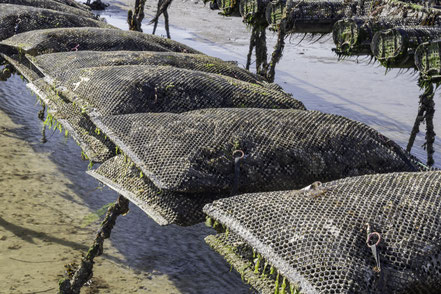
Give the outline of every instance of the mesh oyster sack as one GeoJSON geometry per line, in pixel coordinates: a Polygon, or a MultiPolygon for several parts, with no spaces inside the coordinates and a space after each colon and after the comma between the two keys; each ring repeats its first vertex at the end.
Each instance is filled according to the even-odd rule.
{"type": "Polygon", "coordinates": [[[91,117],[96,126],[112,140],[159,189],[192,193],[247,192],[295,189],[317,181],[328,181],[348,176],[395,171],[413,171],[417,168],[399,146],[366,125],[340,116],[321,113],[316,111],[257,109],[225,109],[206,109],[177,114],[167,113],[143,113],[102,117],[91,117]]]}
{"type": "Polygon", "coordinates": [[[220,75],[170,67],[171,66],[156,66],[130,65],[128,66],[104,67],[87,68],[71,71],[68,78],[64,79],[60,76],[53,77],[56,82],[57,88],[63,96],[83,109],[86,113],[95,112],[99,115],[113,115],[146,112],[182,112],[204,108],[233,107],[288,108],[305,109],[302,103],[284,92],[220,75]]]}
{"type": "Polygon", "coordinates": [[[68,13],[47,9],[33,7],[20,5],[4,4],[0,4],[0,40],[3,40],[17,34],[34,30],[54,28],[81,27],[111,27],[103,22],[80,16],[68,13]]]}
{"type": "Polygon", "coordinates": [[[77,69],[91,67],[117,66],[126,65],[142,65],[165,66],[172,66],[178,68],[201,71],[210,73],[219,74],[252,83],[266,84],[261,77],[223,60],[205,55],[169,52],[131,51],[113,51],[109,52],[95,51],[80,51],[76,52],[66,52],[41,55],[33,58],[29,58],[34,65],[44,74],[49,77],[60,77],[60,79],[65,80],[69,77],[72,69],[77,69]]]}
{"type": "Polygon", "coordinates": [[[371,48],[371,43],[375,33],[383,30],[390,29],[397,26],[410,25],[414,25],[417,23],[410,21],[405,22],[404,20],[395,18],[377,18],[356,17],[352,18],[343,19],[335,23],[333,29],[333,40],[336,47],[334,50],[337,54],[344,55],[372,55],[371,48]]]}
{"type": "Polygon", "coordinates": [[[416,48],[422,43],[439,38],[441,37],[441,28],[419,27],[395,27],[395,28],[383,31],[377,32],[374,36],[371,43],[371,49],[373,54],[382,65],[386,67],[398,67],[407,68],[415,66],[414,59],[415,61],[414,55],[416,48]]]}
{"type": "Polygon", "coordinates": [[[432,80],[433,82],[437,82],[441,81],[441,40],[439,39],[428,42],[422,44],[418,46],[415,52],[414,59],[415,57],[415,64],[417,68],[421,74],[425,79],[432,80]]]}
{"type": "Polygon", "coordinates": [[[441,10],[423,6],[412,3],[413,1],[384,0],[383,0],[373,1],[371,6],[369,16],[372,17],[386,17],[390,18],[399,19],[405,22],[409,22],[410,21],[418,25],[429,26],[439,26],[441,23],[441,10]]]}
{"type": "Polygon", "coordinates": [[[105,29],[87,27],[83,28],[72,28],[58,29],[38,30],[16,35],[0,43],[0,51],[7,53],[11,52],[34,55],[59,52],[92,50],[93,51],[115,51],[119,50],[140,51],[168,51],[190,53],[201,53],[189,47],[178,42],[157,36],[131,31],[125,31],[117,29],[105,29]]]}
{"type": "Polygon", "coordinates": [[[205,215],[202,210],[204,205],[222,197],[227,197],[228,195],[212,193],[183,193],[161,190],[154,185],[147,177],[143,176],[139,169],[135,166],[123,155],[118,155],[101,164],[98,169],[86,172],[90,175],[117,192],[127,198],[141,209],[157,223],[160,225],[167,225],[174,224],[182,226],[188,226],[205,221],[205,215]]]}
{"type": "Polygon", "coordinates": [[[18,55],[8,55],[0,53],[0,57],[1,57],[7,61],[7,63],[8,63],[14,67],[16,71],[20,73],[27,81],[31,81],[39,79],[43,77],[43,76],[40,71],[36,68],[32,64],[29,60],[18,55]]]}
{"type": "Polygon", "coordinates": [[[350,16],[352,1],[348,4],[343,1],[316,1],[288,0],[286,6],[286,15],[282,16],[284,20],[285,31],[288,33],[328,33],[332,32],[333,25],[339,20],[346,16],[350,16]]]}
{"type": "MultiPolygon", "coordinates": [[[[255,250],[256,258],[250,261],[257,274],[272,278],[278,291],[286,284],[294,285],[302,293],[438,293],[441,285],[441,212],[439,208],[441,191],[441,171],[432,172],[379,174],[348,178],[324,184],[317,183],[301,190],[246,194],[219,200],[205,206],[204,210],[217,226],[228,228],[255,250]],[[270,267],[275,269],[276,275],[267,272],[270,267]]],[[[224,244],[233,244],[222,240],[216,243],[222,248],[224,244]]]]}
{"type": "Polygon", "coordinates": [[[210,235],[205,238],[205,242],[215,251],[225,259],[227,263],[241,275],[242,281],[250,285],[260,294],[272,294],[276,293],[293,294],[300,294],[297,285],[292,283],[287,282],[286,278],[281,277],[277,277],[278,271],[265,260],[263,260],[261,254],[256,252],[249,244],[236,234],[230,231],[222,225],[208,218],[207,225],[216,229],[221,233],[214,235],[210,235]],[[260,267],[262,263],[263,268],[260,267]]]}
{"type": "Polygon", "coordinates": [[[82,9],[67,5],[56,1],[50,0],[0,0],[0,4],[11,4],[18,5],[31,6],[40,8],[49,9],[72,14],[84,17],[91,18],[96,18],[92,12],[82,9]]]}
{"type": "Polygon", "coordinates": [[[37,79],[32,82],[27,84],[27,87],[35,93],[42,101],[46,105],[48,114],[46,121],[49,127],[56,127],[59,123],[65,131],[65,134],[73,137],[83,151],[84,157],[92,162],[102,162],[113,156],[115,152],[115,147],[111,141],[102,133],[98,131],[96,127],[91,121],[87,114],[83,113],[69,101],[65,101],[56,91],[41,79],[37,79]]]}

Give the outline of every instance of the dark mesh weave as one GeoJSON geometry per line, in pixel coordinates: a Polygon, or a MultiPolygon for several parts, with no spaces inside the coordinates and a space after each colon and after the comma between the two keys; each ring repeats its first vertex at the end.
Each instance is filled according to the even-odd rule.
{"type": "Polygon", "coordinates": [[[235,179],[241,192],[280,190],[299,188],[318,180],[327,181],[348,176],[395,171],[408,171],[416,170],[400,147],[366,125],[335,115],[326,114],[314,111],[255,109],[206,109],[178,114],[165,113],[157,114],[138,114],[93,118],[95,123],[160,189],[187,192],[209,192],[231,191],[235,180],[233,151],[240,149],[245,155],[240,164],[240,177],[235,179]]]}
{"type": "Polygon", "coordinates": [[[415,63],[418,69],[422,75],[426,78],[430,78],[434,81],[441,81],[441,40],[438,39],[433,41],[424,43],[420,45],[417,49],[415,53],[415,63]]]}
{"type": "Polygon", "coordinates": [[[378,32],[375,34],[371,43],[371,51],[380,63],[387,67],[414,67],[414,53],[416,49],[421,43],[436,39],[441,37],[441,28],[419,27],[394,27],[396,28],[378,32]]]}
{"type": "Polygon", "coordinates": [[[285,31],[288,33],[331,33],[334,23],[348,15],[347,12],[352,10],[349,5],[342,1],[319,1],[289,0],[286,6],[286,15],[284,18],[285,31]]]}
{"type": "Polygon", "coordinates": [[[41,55],[30,59],[40,70],[48,76],[59,77],[63,80],[68,79],[71,75],[71,70],[89,67],[117,66],[126,65],[141,65],[168,66],[224,75],[248,82],[266,84],[261,77],[230,63],[217,58],[211,57],[206,55],[166,52],[128,51],[96,52],[90,51],[80,51],[76,52],[67,52],[41,55]]]}
{"type": "Polygon", "coordinates": [[[213,193],[195,194],[172,192],[158,189],[150,180],[141,174],[139,170],[122,155],[118,155],[102,164],[97,170],[91,171],[87,173],[105,184],[120,194],[129,199],[160,225],[165,225],[174,224],[182,226],[187,226],[196,224],[205,220],[205,214],[201,211],[204,205],[222,197],[226,197],[229,195],[222,195],[213,193]]]}
{"type": "Polygon", "coordinates": [[[50,9],[62,12],[73,14],[84,17],[91,18],[95,18],[94,14],[90,11],[85,10],[63,4],[59,2],[51,0],[0,0],[0,3],[7,4],[21,5],[41,8],[50,9]]]}
{"type": "Polygon", "coordinates": [[[81,27],[87,26],[90,27],[111,27],[103,22],[72,14],[52,10],[20,5],[0,4],[0,40],[3,40],[17,34],[34,30],[54,28],[81,27]]]}
{"type": "Polygon", "coordinates": [[[60,123],[70,136],[72,136],[79,145],[89,160],[93,162],[102,162],[113,156],[115,151],[115,147],[112,142],[107,139],[105,135],[96,130],[96,126],[92,123],[87,115],[83,113],[76,107],[69,102],[64,100],[41,79],[28,84],[27,85],[45,104],[48,108],[48,112],[60,123]]]}
{"type": "Polygon", "coordinates": [[[372,2],[369,17],[376,17],[393,19],[397,19],[401,20],[406,23],[410,22],[415,23],[419,25],[432,26],[437,26],[441,25],[441,10],[437,9],[429,8],[414,4],[412,1],[384,0],[378,0],[372,2]]]}
{"type": "Polygon", "coordinates": [[[343,19],[335,23],[333,30],[333,39],[336,46],[335,51],[337,54],[348,55],[371,55],[371,42],[373,37],[376,32],[392,28],[396,26],[411,25],[416,25],[416,22],[409,19],[405,20],[396,18],[377,18],[355,17],[353,18],[343,19]]]}
{"type": "Polygon", "coordinates": [[[31,81],[42,78],[43,76],[28,60],[18,55],[10,55],[10,56],[0,53],[1,58],[2,57],[10,64],[14,67],[16,71],[20,73],[27,81],[31,81]]]}
{"type": "MultiPolygon", "coordinates": [[[[301,191],[291,191],[251,194],[247,194],[220,200],[206,206],[204,210],[207,214],[240,236],[268,262],[293,284],[299,284],[303,293],[438,293],[441,286],[441,193],[441,171],[414,173],[395,173],[383,175],[372,175],[349,178],[307,188],[301,191]],[[370,232],[378,232],[382,237],[377,247],[380,263],[380,273],[375,268],[376,264],[373,253],[366,243],[367,234],[366,223],[370,226],[370,232]]],[[[378,239],[374,237],[370,244],[375,243],[378,239]]]]}
{"type": "Polygon", "coordinates": [[[71,28],[69,29],[57,29],[32,31],[12,37],[0,43],[0,50],[6,51],[14,49],[23,53],[34,55],[57,52],[93,50],[94,51],[116,51],[120,50],[141,51],[169,51],[191,53],[201,53],[181,43],[164,38],[139,32],[110,29],[88,28],[71,28]]]}
{"type": "Polygon", "coordinates": [[[202,108],[235,107],[280,108],[289,108],[304,109],[303,104],[284,92],[241,81],[220,75],[175,68],[168,66],[141,66],[132,65],[126,66],[88,68],[71,71],[68,79],[64,80],[58,76],[53,77],[64,89],[59,89],[66,97],[88,111],[96,110],[100,115],[109,115],[148,112],[182,112],[202,108]]]}

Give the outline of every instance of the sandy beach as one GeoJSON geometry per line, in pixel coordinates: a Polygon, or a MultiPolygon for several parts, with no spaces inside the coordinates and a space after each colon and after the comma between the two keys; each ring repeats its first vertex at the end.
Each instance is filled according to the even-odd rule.
{"type": "MultiPolygon", "coordinates": [[[[14,123],[4,112],[0,110],[0,199],[3,210],[0,220],[0,286],[0,293],[10,294],[15,293],[56,293],[58,282],[64,271],[64,265],[79,261],[88,248],[98,227],[98,222],[84,227],[84,218],[93,212],[71,188],[73,183],[65,177],[58,167],[49,157],[49,153],[36,152],[31,144],[40,144],[37,138],[30,138],[29,142],[22,139],[20,132],[28,126],[14,123]]],[[[136,272],[127,266],[124,256],[119,253],[109,240],[105,243],[105,255],[96,259],[93,282],[81,292],[84,293],[133,293],[141,290],[150,293],[180,293],[166,277],[156,272],[136,272]]],[[[1,89],[5,85],[0,82],[0,94],[4,94],[1,89]]]]}

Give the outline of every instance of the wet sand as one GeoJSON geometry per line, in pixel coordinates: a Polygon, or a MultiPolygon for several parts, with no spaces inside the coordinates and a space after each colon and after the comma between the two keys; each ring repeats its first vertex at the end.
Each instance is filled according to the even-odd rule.
{"type": "MultiPolygon", "coordinates": [[[[0,293],[56,293],[58,281],[63,273],[65,264],[80,261],[81,257],[87,250],[98,227],[97,223],[83,228],[81,224],[84,218],[92,212],[70,187],[72,184],[49,158],[48,154],[35,152],[30,144],[17,136],[17,131],[24,126],[14,123],[4,112],[0,110],[0,200],[2,204],[2,212],[0,219],[0,293]]],[[[125,258],[106,239],[104,251],[106,255],[96,258],[94,277],[90,286],[83,289],[82,293],[132,293],[138,291],[149,293],[180,293],[165,276],[154,272],[136,272],[125,265],[125,258]]]]}

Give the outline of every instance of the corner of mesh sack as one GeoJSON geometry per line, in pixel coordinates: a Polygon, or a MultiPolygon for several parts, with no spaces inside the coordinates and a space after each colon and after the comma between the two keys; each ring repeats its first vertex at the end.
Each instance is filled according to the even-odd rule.
{"type": "Polygon", "coordinates": [[[202,194],[190,194],[165,191],[158,188],[148,179],[141,172],[126,156],[120,154],[104,162],[98,169],[86,172],[87,173],[113,190],[128,199],[142,210],[157,223],[160,225],[166,225],[175,224],[181,226],[189,226],[205,221],[205,214],[201,211],[204,205],[222,197],[222,195],[212,193],[202,194]]]}
{"type": "Polygon", "coordinates": [[[265,294],[282,293],[297,294],[301,293],[298,285],[290,284],[285,277],[281,276],[275,268],[259,254],[254,251],[246,242],[235,233],[227,232],[210,235],[205,238],[205,242],[216,252],[224,258],[229,265],[233,268],[241,275],[241,279],[255,289],[258,293],[265,294]]]}
{"type": "Polygon", "coordinates": [[[27,87],[35,93],[48,108],[48,115],[52,116],[54,121],[50,122],[49,126],[55,127],[58,122],[65,131],[65,135],[71,135],[81,148],[86,158],[92,162],[101,163],[115,155],[115,146],[104,134],[99,131],[86,114],[82,113],[81,109],[71,103],[66,101],[49,85],[43,79],[39,79],[27,84],[27,87]]]}
{"type": "Polygon", "coordinates": [[[2,53],[0,49],[0,56],[2,57],[10,64],[14,67],[16,71],[20,73],[26,80],[31,82],[32,81],[39,79],[43,77],[43,75],[28,59],[23,56],[12,54],[10,55],[2,53]]]}
{"type": "MultiPolygon", "coordinates": [[[[353,177],[322,184],[317,182],[301,190],[246,194],[219,200],[205,206],[204,211],[215,225],[236,234],[249,246],[293,285],[298,285],[301,293],[437,293],[441,285],[441,215],[439,208],[441,189],[441,172],[437,171],[411,173],[396,173],[353,177]]],[[[225,242],[219,237],[215,241],[225,247],[225,242]]]]}

